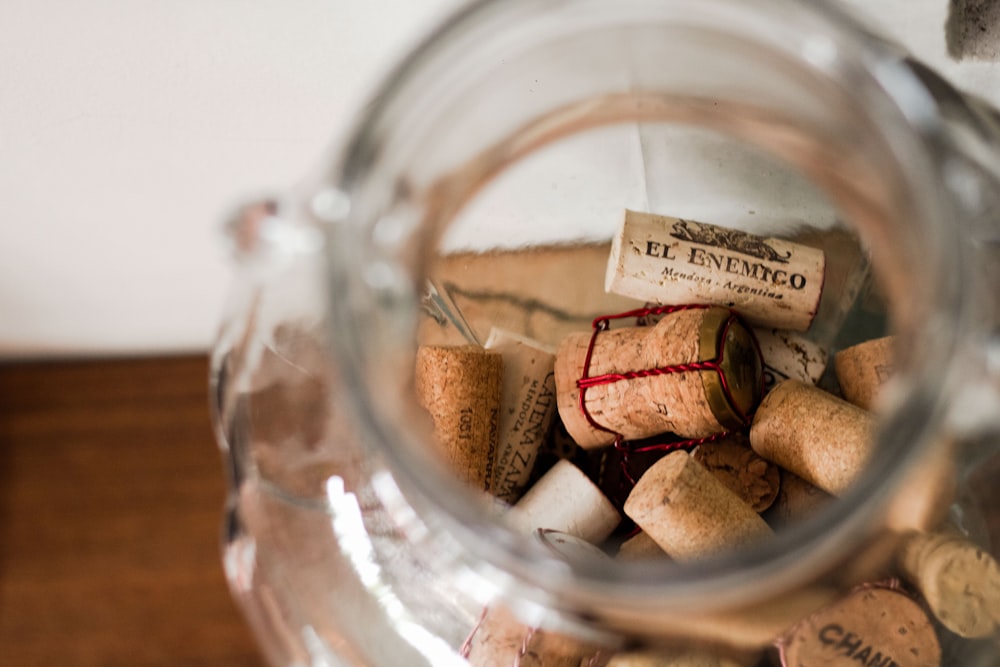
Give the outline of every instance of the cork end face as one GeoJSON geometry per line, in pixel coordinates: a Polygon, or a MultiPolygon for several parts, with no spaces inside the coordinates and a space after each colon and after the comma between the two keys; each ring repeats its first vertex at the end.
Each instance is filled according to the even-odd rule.
{"type": "Polygon", "coordinates": [[[933,625],[919,604],[901,592],[880,587],[866,586],[856,590],[844,598],[806,619],[793,628],[781,644],[782,665],[828,665],[832,667],[860,665],[896,665],[900,667],[925,667],[941,665],[941,649],[933,625]]]}
{"type": "Polygon", "coordinates": [[[690,455],[685,451],[676,451],[666,455],[640,477],[624,505],[624,513],[638,522],[642,520],[635,517],[643,517],[649,513],[650,507],[658,504],[669,504],[669,491],[675,487],[677,480],[683,476],[686,467],[692,463],[690,455]]]}
{"type": "Polygon", "coordinates": [[[701,351],[703,359],[718,359],[720,372],[702,372],[705,394],[713,414],[725,429],[737,429],[743,427],[761,399],[762,387],[763,363],[753,332],[729,311],[721,308],[712,308],[706,314],[701,331],[701,351]]]}

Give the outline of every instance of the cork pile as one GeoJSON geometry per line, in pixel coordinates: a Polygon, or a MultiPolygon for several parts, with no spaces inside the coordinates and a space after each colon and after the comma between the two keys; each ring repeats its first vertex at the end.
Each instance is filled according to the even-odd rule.
{"type": "MultiPolygon", "coordinates": [[[[611,248],[604,289],[647,303],[636,310],[599,319],[592,330],[569,334],[556,348],[495,328],[484,346],[421,346],[416,359],[416,391],[434,424],[434,439],[442,459],[467,486],[498,498],[508,527],[538,539],[567,559],[583,552],[616,568],[637,560],[689,561],[753,547],[791,524],[807,520],[850,489],[875,454],[873,407],[893,368],[893,338],[879,338],[833,353],[808,337],[823,294],[825,259],[821,249],[696,222],[628,211],[611,248]],[[837,391],[817,387],[832,355],[837,391]]],[[[773,644],[742,655],[691,652],[619,651],[525,624],[500,606],[486,610],[461,651],[473,665],[663,666],[820,665],[934,666],[942,663],[941,637],[983,638],[1000,630],[1000,567],[986,551],[942,523],[936,531],[903,533],[887,581],[867,582],[772,638],[773,644]]],[[[935,485],[941,495],[931,504],[950,505],[948,484],[935,485]]]]}

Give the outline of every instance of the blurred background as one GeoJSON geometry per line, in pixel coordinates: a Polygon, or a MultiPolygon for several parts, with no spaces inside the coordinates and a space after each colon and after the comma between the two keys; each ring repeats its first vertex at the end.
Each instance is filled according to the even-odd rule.
{"type": "MultiPolygon", "coordinates": [[[[249,197],[282,190],[319,164],[380,75],[458,0],[352,2],[347,0],[295,0],[288,2],[136,0],[8,0],[0,4],[0,58],[5,65],[0,84],[0,196],[6,220],[0,227],[0,359],[204,351],[211,345],[230,273],[218,230],[227,210],[249,197]]],[[[870,17],[873,27],[900,42],[963,89],[1000,102],[999,17],[994,3],[971,0],[842,0],[870,17]],[[949,10],[966,18],[949,26],[949,10]]]]}

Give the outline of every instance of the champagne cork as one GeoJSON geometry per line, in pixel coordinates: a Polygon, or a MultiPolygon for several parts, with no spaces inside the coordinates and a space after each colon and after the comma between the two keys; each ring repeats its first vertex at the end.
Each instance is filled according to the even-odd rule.
{"type": "Polygon", "coordinates": [[[853,482],[869,459],[873,448],[873,418],[870,413],[814,387],[792,380],[786,380],[765,396],[755,414],[750,432],[751,447],[761,456],[794,473],[808,482],[834,495],[839,495],[853,482]]]}
{"type": "Polygon", "coordinates": [[[529,481],[540,447],[549,431],[556,409],[554,371],[554,354],[534,341],[494,328],[485,345],[486,349],[499,353],[503,358],[502,408],[499,423],[499,439],[493,471],[492,492],[498,497],[513,503],[518,499],[529,481]]]}
{"type": "Polygon", "coordinates": [[[880,388],[888,381],[894,370],[893,359],[893,347],[896,341],[892,335],[858,344],[840,351],[834,356],[834,368],[842,394],[847,401],[869,411],[873,408],[880,388]]]}
{"type": "Polygon", "coordinates": [[[797,624],[779,644],[783,666],[792,667],[811,667],[818,664],[827,667],[855,667],[859,665],[885,667],[939,667],[941,659],[941,649],[932,624],[920,606],[901,592],[884,588],[867,586],[857,589],[845,597],[797,624]]]}
{"type": "Polygon", "coordinates": [[[669,654],[645,652],[614,655],[608,663],[606,667],[746,667],[747,663],[740,663],[724,657],[700,653],[687,652],[674,654],[669,654]]]}
{"type": "Polygon", "coordinates": [[[485,611],[480,622],[467,640],[463,651],[472,667],[574,667],[585,665],[600,654],[600,645],[564,634],[532,627],[521,622],[508,610],[502,607],[491,607],[485,611]]]}
{"type": "Polygon", "coordinates": [[[621,516],[611,503],[584,473],[569,461],[561,460],[535,483],[506,515],[513,528],[523,533],[532,533],[540,529],[566,533],[595,544],[607,538],[621,521],[621,516]]]}
{"type": "Polygon", "coordinates": [[[760,513],[769,508],[778,495],[780,479],[778,466],[762,458],[752,450],[746,437],[741,434],[734,434],[719,440],[701,444],[692,453],[692,457],[701,464],[729,489],[743,500],[756,512],[760,513]]]}
{"type": "Polygon", "coordinates": [[[605,283],[606,291],[642,300],[663,303],[710,303],[734,308],[755,324],[799,331],[808,330],[818,308],[824,280],[825,256],[822,250],[778,239],[760,237],[737,230],[665,216],[626,211],[623,224],[612,242],[605,283]]]}
{"type": "Polygon", "coordinates": [[[812,517],[824,506],[832,500],[833,496],[796,475],[784,469],[780,469],[780,482],[779,491],[773,504],[763,516],[773,528],[783,527],[812,517]]]}
{"type": "Polygon", "coordinates": [[[621,561],[636,561],[652,559],[669,559],[666,553],[646,532],[640,532],[626,540],[621,544],[615,558],[621,561]]]}
{"type": "Polygon", "coordinates": [[[777,384],[787,379],[794,379],[807,384],[817,384],[825,371],[829,355],[824,347],[796,332],[771,328],[755,327],[754,331],[759,344],[764,362],[764,392],[766,393],[777,384]]]}
{"type": "Polygon", "coordinates": [[[903,543],[897,555],[897,562],[902,574],[919,592],[936,618],[949,630],[964,638],[983,638],[994,634],[1000,624],[1000,567],[994,558],[977,545],[956,534],[942,533],[911,533],[903,543]]]}
{"type": "Polygon", "coordinates": [[[503,368],[501,355],[469,345],[454,347],[422,346],[417,350],[415,380],[417,397],[433,419],[435,441],[446,462],[456,473],[461,480],[479,490],[490,491],[497,448],[503,368]]]}
{"type": "Polygon", "coordinates": [[[629,440],[670,432],[688,438],[699,438],[743,426],[744,416],[751,413],[760,396],[760,358],[750,331],[726,309],[694,307],[668,313],[653,327],[628,327],[597,333],[588,369],[586,361],[592,333],[572,334],[564,339],[557,352],[555,371],[559,413],[568,432],[582,448],[591,449],[613,443],[616,432],[629,440]],[[625,378],[580,388],[577,383],[585,374],[593,381],[608,374],[621,374],[673,367],[716,359],[721,348],[720,370],[690,370],[625,378]],[[580,391],[584,391],[586,414],[580,403],[580,391]],[[595,428],[586,415],[605,429],[595,428]]]}
{"type": "Polygon", "coordinates": [[[773,533],[760,516],[685,451],[677,451],[669,454],[651,467],[637,483],[625,506],[625,513],[631,518],[669,555],[678,560],[690,560],[722,551],[755,543],[773,533]]]}
{"type": "MultiPolygon", "coordinates": [[[[758,342],[763,360],[763,389],[764,393],[783,380],[794,379],[810,384],[817,384],[825,371],[829,355],[827,349],[798,332],[757,326],[753,330],[758,342]]],[[[636,317],[636,326],[653,326],[660,320],[661,316],[653,314],[644,314],[636,317]]],[[[644,308],[653,308],[658,304],[646,301],[644,308]]]]}

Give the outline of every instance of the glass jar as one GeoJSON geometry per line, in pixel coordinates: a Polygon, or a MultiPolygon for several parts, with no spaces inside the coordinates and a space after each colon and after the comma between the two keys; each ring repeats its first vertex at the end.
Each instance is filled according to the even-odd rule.
{"type": "MultiPolygon", "coordinates": [[[[745,664],[767,664],[786,629],[858,585],[891,576],[893,557],[906,535],[946,525],[987,550],[1000,550],[999,499],[989,479],[998,466],[997,222],[1000,164],[996,115],[830,5],[779,0],[645,0],[474,3],[441,26],[384,81],[327,169],[288,195],[242,206],[227,229],[238,272],[213,356],[211,383],[217,433],[230,483],[224,534],[224,563],[231,587],[273,665],[606,664],[621,652],[695,651],[745,664]],[[894,376],[881,393],[875,452],[854,485],[809,520],[786,527],[758,545],[688,562],[621,562],[594,555],[568,556],[505,522],[505,506],[467,488],[434,453],[432,427],[414,392],[414,361],[418,345],[484,343],[495,326],[550,347],[598,317],[635,307],[635,302],[603,290],[608,245],[626,209],[669,215],[820,248],[827,258],[822,297],[803,340],[829,359],[839,349],[892,331],[896,336],[894,376]],[[502,615],[513,640],[488,659],[468,654],[484,621],[502,615]]],[[[960,639],[937,627],[946,665],[994,664],[1000,653],[990,641],[960,639]]],[[[816,381],[836,392],[829,370],[816,381]]]]}

